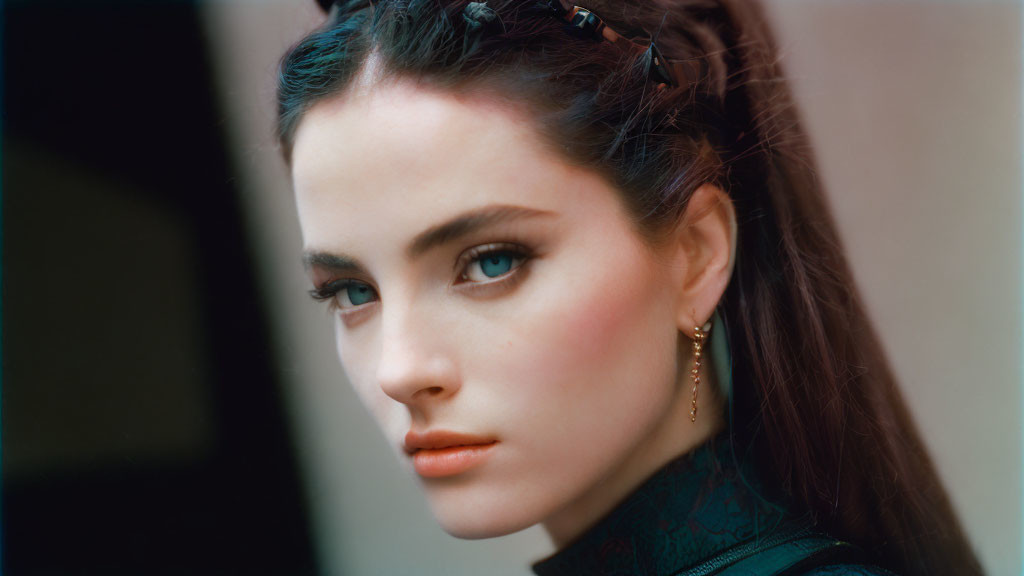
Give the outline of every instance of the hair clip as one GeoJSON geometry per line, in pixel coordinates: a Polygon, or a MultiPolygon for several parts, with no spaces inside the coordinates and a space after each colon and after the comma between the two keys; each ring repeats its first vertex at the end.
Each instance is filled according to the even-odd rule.
{"type": "Polygon", "coordinates": [[[471,2],[466,5],[463,10],[462,16],[467,25],[474,31],[476,31],[489,26],[493,26],[497,20],[497,13],[487,5],[487,0],[481,2],[471,2]]]}
{"type": "Polygon", "coordinates": [[[578,35],[600,41],[604,39],[603,32],[606,25],[602,19],[589,10],[578,6],[574,6],[568,13],[567,19],[569,24],[578,35]]]}
{"type": "Polygon", "coordinates": [[[662,55],[655,42],[652,40],[647,50],[650,64],[649,73],[649,77],[653,80],[660,83],[670,85],[675,87],[679,85],[677,81],[673,76],[672,71],[667,65],[667,62],[662,55]]]}
{"type": "Polygon", "coordinates": [[[471,2],[464,7],[462,17],[466,24],[466,32],[464,38],[464,53],[470,53],[475,50],[485,32],[503,27],[496,12],[488,6],[486,0],[482,2],[471,2]]]}
{"type": "Polygon", "coordinates": [[[610,28],[600,17],[591,10],[575,5],[568,8],[559,0],[547,0],[540,5],[550,15],[557,16],[569,22],[568,31],[576,36],[610,42],[629,52],[643,51],[643,55],[649,64],[648,75],[650,80],[658,83],[659,89],[667,85],[675,87],[680,86],[680,77],[688,77],[684,69],[685,64],[680,62],[669,63],[664,57],[653,39],[635,40],[618,33],[610,28]]]}

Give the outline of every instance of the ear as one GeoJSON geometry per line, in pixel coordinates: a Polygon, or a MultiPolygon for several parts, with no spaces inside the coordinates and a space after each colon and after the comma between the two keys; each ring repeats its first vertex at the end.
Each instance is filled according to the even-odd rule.
{"type": "Polygon", "coordinates": [[[711,317],[729,282],[734,265],[736,248],[737,225],[734,207],[731,200],[723,190],[714,184],[705,183],[693,193],[683,216],[673,232],[671,242],[673,281],[677,296],[676,319],[679,329],[688,335],[693,334],[695,326],[703,326],[711,317]]]}

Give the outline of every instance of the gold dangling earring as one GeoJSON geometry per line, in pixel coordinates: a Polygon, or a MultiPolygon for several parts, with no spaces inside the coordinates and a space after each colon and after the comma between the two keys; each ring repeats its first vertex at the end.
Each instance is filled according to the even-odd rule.
{"type": "Polygon", "coordinates": [[[691,413],[691,422],[695,422],[697,411],[697,395],[700,382],[700,375],[699,370],[701,365],[702,351],[703,343],[711,326],[711,322],[709,320],[704,327],[694,327],[694,342],[693,346],[694,366],[691,371],[693,382],[691,413]]]}

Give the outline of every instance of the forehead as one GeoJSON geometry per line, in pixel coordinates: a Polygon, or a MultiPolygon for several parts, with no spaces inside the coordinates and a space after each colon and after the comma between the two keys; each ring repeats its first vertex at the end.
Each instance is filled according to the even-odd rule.
{"type": "MultiPolygon", "coordinates": [[[[332,98],[317,103],[306,113],[297,130],[293,155],[296,184],[316,186],[326,177],[337,184],[339,164],[351,170],[356,169],[352,176],[378,171],[374,176],[432,175],[436,173],[479,167],[483,161],[526,159],[528,149],[538,142],[526,124],[526,116],[485,97],[460,98],[406,82],[396,82],[370,91],[332,98]]],[[[391,179],[374,178],[378,187],[391,179]]]]}
{"type": "Polygon", "coordinates": [[[455,213],[495,203],[531,206],[542,210],[566,210],[592,195],[596,176],[564,162],[551,152],[529,121],[525,111],[484,96],[458,97],[403,82],[346,98],[333,98],[316,103],[306,114],[297,131],[293,155],[293,181],[307,245],[320,243],[312,234],[319,230],[356,230],[371,220],[385,218],[390,226],[402,228],[407,224],[412,235],[427,222],[443,219],[455,213]]]}

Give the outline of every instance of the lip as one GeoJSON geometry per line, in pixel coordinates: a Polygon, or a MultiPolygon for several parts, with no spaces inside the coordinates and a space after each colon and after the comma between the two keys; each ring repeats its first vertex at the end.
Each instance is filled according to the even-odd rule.
{"type": "Polygon", "coordinates": [[[405,438],[405,452],[411,456],[415,470],[421,477],[432,478],[445,477],[462,473],[482,463],[491,452],[497,441],[491,438],[442,430],[436,430],[424,433],[408,432],[405,438]]]}

